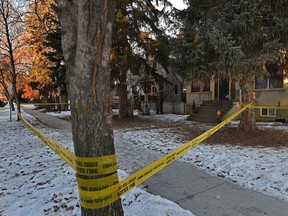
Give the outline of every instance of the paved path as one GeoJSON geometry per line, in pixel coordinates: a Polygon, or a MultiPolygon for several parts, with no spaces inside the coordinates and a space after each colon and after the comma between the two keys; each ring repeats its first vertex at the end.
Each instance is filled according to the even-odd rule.
{"type": "Polygon", "coordinates": [[[178,204],[183,208],[189,210],[197,216],[263,216],[267,215],[272,216],[288,216],[288,203],[276,199],[251,190],[245,189],[222,178],[210,176],[187,163],[175,162],[144,183],[148,185],[148,191],[154,194],[158,194],[178,204]]]}
{"type": "Polygon", "coordinates": [[[23,108],[25,112],[28,113],[33,116],[39,121],[45,125],[46,125],[57,130],[63,131],[67,131],[71,132],[71,123],[60,119],[56,117],[34,110],[30,107],[28,107],[22,106],[22,110],[23,108]]]}
{"type": "MultiPolygon", "coordinates": [[[[272,197],[250,190],[245,189],[236,184],[227,181],[221,178],[208,175],[190,164],[176,161],[143,183],[148,186],[147,189],[148,192],[159,195],[172,201],[180,205],[181,207],[190,211],[197,216],[277,216],[288,216],[288,203],[282,201],[272,197]]],[[[24,108],[26,112],[36,117],[39,121],[48,126],[64,131],[71,131],[71,124],[58,118],[36,111],[30,109],[24,108]]],[[[120,147],[121,148],[116,149],[118,155],[119,150],[120,161],[125,159],[125,149],[120,147]]],[[[137,155],[134,155],[135,159],[130,163],[135,163],[135,172],[141,165],[137,159],[137,155]]],[[[152,162],[158,155],[154,152],[149,152],[152,162]]],[[[133,152],[139,152],[148,151],[134,145],[133,148],[139,148],[133,152]]],[[[129,148],[129,146],[125,146],[125,148],[129,148]]]]}

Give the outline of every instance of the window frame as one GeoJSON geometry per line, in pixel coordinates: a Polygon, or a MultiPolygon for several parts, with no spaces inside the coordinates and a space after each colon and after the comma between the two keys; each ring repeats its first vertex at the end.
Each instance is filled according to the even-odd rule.
{"type": "Polygon", "coordinates": [[[255,90],[266,90],[279,89],[283,89],[284,87],[284,74],[285,73],[281,72],[282,73],[277,76],[269,76],[271,75],[266,76],[262,74],[262,75],[255,76],[255,87],[254,85],[255,90]],[[275,84],[275,80],[279,81],[276,84],[277,87],[273,87],[273,84],[275,84]],[[258,83],[258,80],[264,80],[260,83],[258,83]],[[264,83],[265,85],[265,86],[263,85],[264,83]]]}
{"type": "Polygon", "coordinates": [[[270,118],[276,117],[276,109],[274,108],[261,108],[260,111],[260,116],[263,117],[272,117],[270,118]],[[263,110],[267,110],[267,114],[263,114],[263,110]],[[273,113],[274,111],[274,114],[271,114],[272,109],[273,111],[274,109],[273,113]]]}

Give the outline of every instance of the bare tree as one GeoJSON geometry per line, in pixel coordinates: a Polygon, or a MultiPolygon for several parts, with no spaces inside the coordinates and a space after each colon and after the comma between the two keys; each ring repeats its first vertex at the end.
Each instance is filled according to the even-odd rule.
{"type": "Polygon", "coordinates": [[[3,58],[7,60],[9,67],[8,71],[10,71],[11,77],[11,81],[14,94],[17,106],[17,113],[21,114],[19,96],[17,86],[17,78],[19,71],[17,66],[19,63],[21,56],[22,49],[25,43],[23,36],[24,28],[24,24],[22,21],[23,14],[20,11],[20,2],[13,1],[9,0],[0,0],[0,53],[3,58]]]}
{"type": "Polygon", "coordinates": [[[4,94],[6,98],[9,102],[9,104],[12,110],[14,111],[15,109],[12,99],[12,95],[10,93],[8,89],[8,83],[11,83],[11,79],[9,75],[11,75],[10,74],[5,67],[8,64],[4,62],[1,62],[0,65],[0,85],[2,86],[4,94]]]}
{"type": "MultiPolygon", "coordinates": [[[[111,43],[111,38],[114,15],[115,0],[97,0],[91,1],[85,0],[81,1],[73,0],[58,0],[59,15],[62,31],[62,44],[65,62],[67,69],[67,75],[68,93],[71,105],[72,127],[74,147],[76,156],[81,157],[96,157],[115,154],[112,124],[112,107],[110,87],[110,82],[109,59],[111,43]]],[[[101,209],[88,209],[82,206],[82,215],[123,215],[121,201],[119,198],[117,201],[101,209]]],[[[78,173],[78,177],[85,178],[78,173]]]]}

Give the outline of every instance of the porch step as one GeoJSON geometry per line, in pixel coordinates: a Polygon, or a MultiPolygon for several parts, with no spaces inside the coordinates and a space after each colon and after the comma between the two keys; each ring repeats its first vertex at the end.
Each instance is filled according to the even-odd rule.
{"type": "Polygon", "coordinates": [[[216,111],[221,111],[222,115],[222,116],[232,108],[233,101],[215,101],[209,100],[211,101],[203,101],[203,103],[197,109],[195,112],[191,113],[189,117],[188,116],[188,120],[200,122],[215,123],[217,122],[216,111]]]}

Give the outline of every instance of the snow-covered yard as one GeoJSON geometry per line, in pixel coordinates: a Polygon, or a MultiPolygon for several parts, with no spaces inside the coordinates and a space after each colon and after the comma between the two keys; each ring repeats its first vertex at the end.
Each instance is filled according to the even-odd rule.
{"type": "MultiPolygon", "coordinates": [[[[210,175],[215,175],[222,177],[239,184],[244,187],[255,190],[264,194],[276,197],[282,200],[288,201],[288,156],[288,147],[251,147],[235,145],[211,145],[204,142],[182,156],[180,160],[189,163],[203,170],[210,175]]],[[[189,140],[183,140],[183,136],[180,136],[180,131],[175,133],[174,128],[157,128],[148,130],[140,130],[122,129],[115,132],[116,136],[121,142],[128,141],[148,149],[166,154],[189,140]]],[[[154,117],[161,121],[173,123],[174,122],[181,122],[184,124],[192,123],[186,121],[186,116],[168,115],[159,115],[154,117]]],[[[270,129],[282,131],[288,131],[288,125],[281,123],[268,123],[258,122],[257,127],[264,129],[270,129]]],[[[229,127],[235,127],[239,122],[234,121],[229,123],[229,127]]],[[[201,127],[209,129],[208,125],[203,124],[201,127]]]]}
{"type": "MultiPolygon", "coordinates": [[[[1,127],[0,144],[1,151],[0,156],[1,163],[0,168],[1,188],[0,197],[0,215],[79,215],[79,208],[77,187],[74,179],[73,170],[67,166],[35,137],[19,122],[9,122],[9,109],[0,109],[0,123],[1,127]]],[[[218,145],[206,143],[202,143],[184,155],[180,160],[184,161],[198,167],[211,175],[216,175],[237,183],[244,187],[288,201],[288,170],[287,147],[249,147],[230,145],[218,145]]],[[[181,145],[187,140],[172,127],[160,128],[152,127],[148,129],[136,128],[119,128],[114,131],[117,156],[120,175],[122,179],[127,173],[131,173],[181,145]],[[139,154],[139,149],[149,152],[149,154],[139,154]]],[[[140,188],[136,188],[123,198],[123,204],[126,215],[166,215],[192,215],[191,213],[182,209],[174,203],[147,193],[140,188]]],[[[31,116],[24,113],[24,117],[34,124],[41,130],[72,150],[71,133],[59,133],[40,124],[31,116]]],[[[194,124],[185,120],[187,116],[171,115],[157,115],[140,118],[152,118],[157,121],[161,121],[167,124],[179,123],[186,124],[194,124]]],[[[258,123],[259,128],[271,128],[283,131],[288,131],[288,125],[280,123],[258,123]]],[[[211,125],[201,124],[202,129],[208,129],[211,125]]],[[[231,122],[228,127],[234,127],[238,122],[231,122]]],[[[61,114],[50,113],[54,115],[69,115],[69,113],[62,112],[61,114]]]]}
{"type": "MultiPolygon", "coordinates": [[[[74,170],[67,165],[54,153],[40,141],[20,122],[15,121],[16,118],[14,113],[13,122],[9,122],[9,108],[0,109],[0,149],[0,177],[1,181],[0,188],[0,216],[26,216],[57,215],[65,216],[80,215],[77,187],[74,176],[74,170]]],[[[135,188],[121,198],[126,216],[153,216],[174,215],[193,216],[192,213],[179,207],[178,205],[166,199],[148,193],[144,190],[140,188],[135,188]]],[[[67,133],[61,134],[38,123],[35,118],[27,114],[23,113],[24,118],[28,120],[48,135],[59,141],[64,145],[72,150],[71,135],[67,133]]],[[[119,169],[120,178],[125,178],[128,174],[119,169]]]]}

